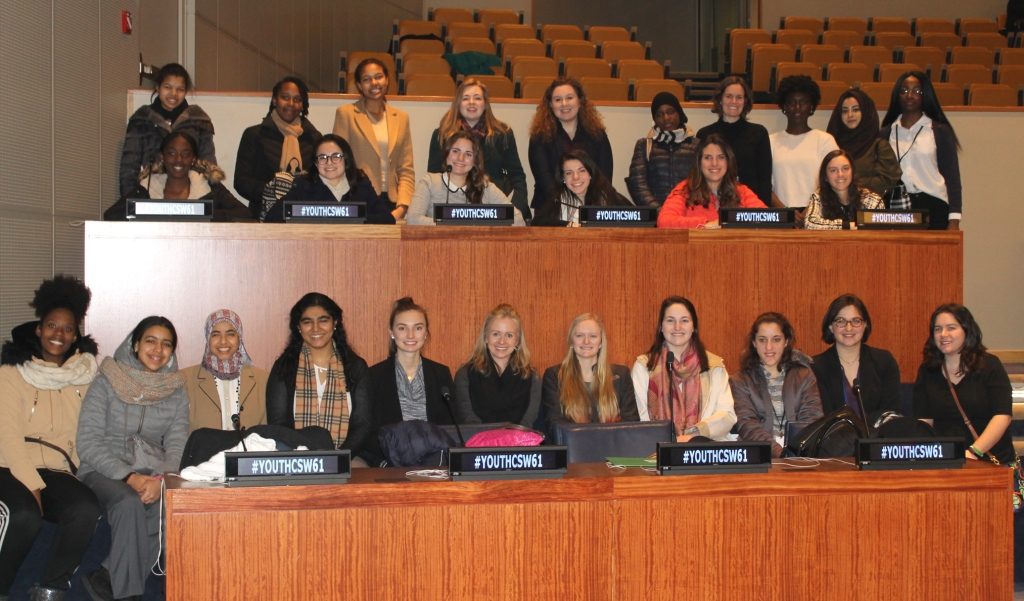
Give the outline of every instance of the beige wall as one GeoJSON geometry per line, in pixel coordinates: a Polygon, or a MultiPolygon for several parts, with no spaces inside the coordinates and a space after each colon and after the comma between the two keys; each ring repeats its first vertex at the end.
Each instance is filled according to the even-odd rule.
{"type": "Polygon", "coordinates": [[[919,16],[953,19],[964,17],[981,17],[994,18],[999,14],[1005,12],[1006,0],[972,0],[968,2],[937,2],[933,0],[860,0],[856,2],[841,2],[814,0],[751,0],[752,23],[756,26],[772,29],[778,28],[780,17],[795,15],[827,17],[825,16],[901,16],[912,18],[919,16]],[[758,16],[758,6],[761,12],[758,16]]]}

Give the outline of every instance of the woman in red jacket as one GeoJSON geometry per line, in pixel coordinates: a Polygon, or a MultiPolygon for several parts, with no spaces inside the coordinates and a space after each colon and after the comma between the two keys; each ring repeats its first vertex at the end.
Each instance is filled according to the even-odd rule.
{"type": "Polygon", "coordinates": [[[718,209],[732,207],[755,208],[765,208],[764,204],[750,188],[737,182],[737,170],[734,152],[719,135],[712,135],[700,141],[695,153],[699,160],[694,163],[687,179],[679,183],[669,194],[658,215],[657,226],[661,228],[702,228],[711,229],[719,227],[718,209]]]}

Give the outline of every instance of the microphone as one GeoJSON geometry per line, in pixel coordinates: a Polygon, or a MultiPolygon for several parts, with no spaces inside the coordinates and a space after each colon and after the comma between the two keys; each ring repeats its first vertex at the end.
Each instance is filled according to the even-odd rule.
{"type": "Polygon", "coordinates": [[[461,447],[465,447],[465,441],[457,420],[456,419],[452,407],[450,389],[446,386],[441,387],[441,398],[456,430],[461,447]]]}
{"type": "Polygon", "coordinates": [[[859,378],[855,378],[852,384],[853,390],[858,402],[862,420],[864,424],[866,434],[868,438],[872,438],[871,429],[868,423],[867,416],[863,400],[861,387],[859,378]]]}
{"type": "Polygon", "coordinates": [[[451,184],[450,175],[453,168],[451,164],[446,165],[445,174],[449,175],[448,176],[448,181],[444,182],[444,177],[442,177],[442,181],[445,185],[446,191],[446,197],[445,204],[449,204],[450,191],[450,182],[451,184]]]}
{"type": "Polygon", "coordinates": [[[677,440],[678,435],[679,435],[674,417],[674,398],[675,388],[672,380],[674,372],[673,366],[675,358],[673,353],[670,349],[667,354],[666,367],[668,375],[669,393],[668,401],[670,416],[671,429],[673,436],[673,443],[677,440]]]}
{"type": "Polygon", "coordinates": [[[244,429],[240,423],[240,416],[238,413],[234,413],[230,418],[234,428],[238,433],[240,441],[243,447],[243,451],[247,453],[247,448],[244,439],[243,433],[244,429]]]}

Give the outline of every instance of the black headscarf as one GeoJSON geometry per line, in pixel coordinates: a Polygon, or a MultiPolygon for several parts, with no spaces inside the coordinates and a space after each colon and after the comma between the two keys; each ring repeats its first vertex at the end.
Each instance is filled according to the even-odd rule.
{"type": "Polygon", "coordinates": [[[855,159],[861,157],[871,147],[878,135],[880,127],[878,113],[875,103],[868,95],[858,88],[851,88],[841,94],[834,109],[827,127],[827,132],[833,136],[839,147],[844,150],[855,159]],[[848,128],[842,120],[842,104],[849,97],[857,98],[862,117],[857,127],[853,129],[848,128]]]}

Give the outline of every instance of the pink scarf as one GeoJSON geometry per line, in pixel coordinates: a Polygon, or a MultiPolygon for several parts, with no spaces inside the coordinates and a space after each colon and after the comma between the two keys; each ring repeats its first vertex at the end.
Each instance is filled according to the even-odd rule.
{"type": "Polygon", "coordinates": [[[699,378],[700,364],[695,348],[691,345],[682,361],[676,361],[673,366],[670,389],[668,369],[666,369],[667,353],[667,346],[663,346],[651,370],[648,389],[648,409],[652,420],[669,420],[671,415],[668,402],[670,390],[674,389],[672,396],[676,430],[679,434],[700,422],[701,387],[699,378]]]}

